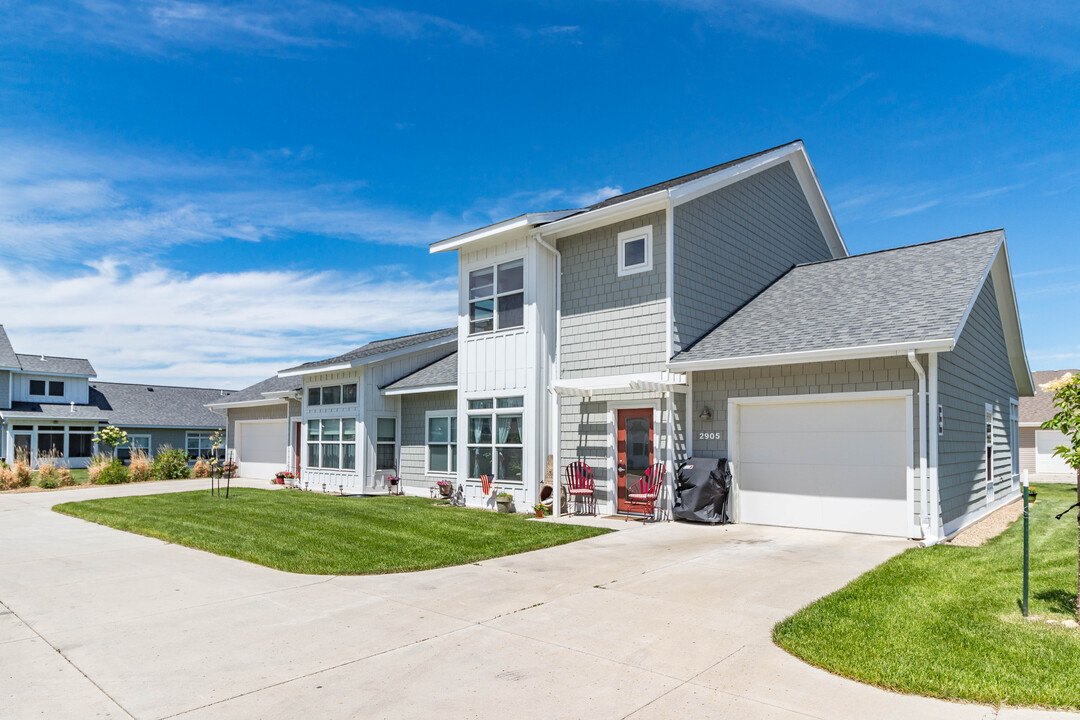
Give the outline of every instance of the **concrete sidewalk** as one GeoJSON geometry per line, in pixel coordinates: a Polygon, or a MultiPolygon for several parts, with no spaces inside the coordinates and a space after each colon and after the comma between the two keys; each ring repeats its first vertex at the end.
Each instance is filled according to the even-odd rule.
{"type": "Polygon", "coordinates": [[[180,481],[63,492],[0,495],[0,716],[7,718],[628,718],[999,718],[1006,720],[1067,715],[963,705],[883,692],[811,668],[771,645],[770,630],[776,621],[909,546],[892,539],[752,526],[705,527],[678,523],[624,524],[626,530],[561,547],[458,567],[410,574],[360,577],[319,577],[288,574],[92,524],[49,511],[52,504],[91,497],[203,489],[207,481],[180,481]]]}

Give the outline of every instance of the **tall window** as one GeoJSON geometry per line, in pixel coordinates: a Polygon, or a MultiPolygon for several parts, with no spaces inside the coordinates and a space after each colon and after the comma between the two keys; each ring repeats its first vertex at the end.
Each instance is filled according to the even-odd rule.
{"type": "Polygon", "coordinates": [[[68,444],[69,448],[68,453],[68,457],[73,458],[87,458],[92,456],[93,452],[93,445],[92,440],[94,428],[89,426],[69,426],[68,444]]]}
{"type": "Polygon", "coordinates": [[[985,405],[985,438],[986,484],[986,503],[988,504],[992,502],[994,498],[994,458],[993,445],[994,439],[993,435],[994,431],[993,426],[993,407],[989,403],[985,405]]]}
{"type": "MultiPolygon", "coordinates": [[[[214,453],[211,438],[212,432],[188,432],[186,436],[186,445],[187,453],[191,459],[201,458],[210,459],[214,453]]],[[[224,449],[218,448],[218,453],[220,456],[224,449]]]]}
{"type": "Polygon", "coordinates": [[[65,435],[63,427],[51,428],[39,427],[38,434],[38,456],[53,455],[60,457],[64,455],[64,441],[65,435]]]}
{"type": "Polygon", "coordinates": [[[314,387],[308,389],[308,405],[312,406],[357,403],[357,385],[355,384],[314,387]]]}
{"type": "Polygon", "coordinates": [[[427,439],[428,459],[427,472],[432,473],[457,473],[457,418],[454,410],[445,413],[429,413],[427,417],[427,439]]]}
{"type": "Polygon", "coordinates": [[[396,470],[396,452],[397,446],[396,432],[397,422],[395,418],[381,417],[376,420],[376,470],[396,470]]]}
{"type": "Polygon", "coordinates": [[[308,466],[314,468],[341,469],[353,470],[356,466],[356,418],[345,418],[343,419],[332,419],[312,420],[308,421],[308,466]]]}
{"type": "Polygon", "coordinates": [[[523,417],[521,410],[524,404],[522,397],[471,399],[468,404],[469,410],[468,442],[469,478],[478,478],[482,475],[490,475],[496,481],[518,483],[522,482],[523,439],[522,429],[523,417]]]}
{"type": "Polygon", "coordinates": [[[469,276],[470,324],[470,334],[521,327],[524,323],[523,260],[514,261],[472,271],[469,276]]]}

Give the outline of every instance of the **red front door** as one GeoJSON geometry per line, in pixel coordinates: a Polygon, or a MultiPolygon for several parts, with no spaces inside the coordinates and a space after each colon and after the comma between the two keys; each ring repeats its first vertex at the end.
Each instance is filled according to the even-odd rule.
{"type": "Polygon", "coordinates": [[[653,463],[654,433],[652,408],[640,409],[618,410],[616,430],[617,434],[617,512],[627,512],[626,497],[628,486],[633,486],[653,463]]]}

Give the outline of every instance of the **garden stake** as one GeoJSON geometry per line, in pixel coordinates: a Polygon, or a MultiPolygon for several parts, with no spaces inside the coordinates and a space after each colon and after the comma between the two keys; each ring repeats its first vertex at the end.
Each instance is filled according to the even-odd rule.
{"type": "Polygon", "coordinates": [[[1022,613],[1024,617],[1028,617],[1029,607],[1029,513],[1028,486],[1027,473],[1025,470],[1023,484],[1023,500],[1024,504],[1023,515],[1024,520],[1023,533],[1023,588],[1022,613]]]}

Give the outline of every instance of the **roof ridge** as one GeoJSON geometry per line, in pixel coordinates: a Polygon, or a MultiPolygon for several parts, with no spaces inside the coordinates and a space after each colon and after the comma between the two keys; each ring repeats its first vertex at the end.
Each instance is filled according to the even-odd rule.
{"type": "Polygon", "coordinates": [[[400,340],[421,335],[439,333],[437,332],[457,331],[458,327],[450,327],[424,331],[398,336],[372,340],[358,347],[366,347],[379,342],[384,342],[396,340],[400,340]]]}
{"type": "Polygon", "coordinates": [[[803,267],[857,259],[874,255],[943,243],[998,232],[1004,232],[1004,228],[995,228],[987,230],[934,240],[881,249],[843,257],[796,264],[793,268],[803,267]]]}
{"type": "Polygon", "coordinates": [[[239,391],[234,389],[191,386],[172,385],[148,383],[126,382],[120,382],[95,380],[90,382],[91,386],[103,384],[114,385],[119,385],[168,388],[198,390],[237,392],[239,391]]]}

